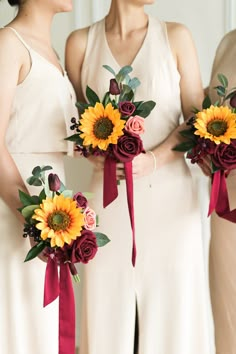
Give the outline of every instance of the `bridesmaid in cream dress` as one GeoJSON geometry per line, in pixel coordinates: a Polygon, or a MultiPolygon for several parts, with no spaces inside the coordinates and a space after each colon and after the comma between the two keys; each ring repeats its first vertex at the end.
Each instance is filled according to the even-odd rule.
{"type": "MultiPolygon", "coordinates": [[[[211,294],[215,327],[216,348],[217,354],[235,354],[236,350],[236,276],[235,272],[236,266],[236,258],[235,254],[236,246],[236,225],[219,217],[214,213],[211,218],[211,233],[210,256],[210,278],[211,294]]],[[[228,79],[230,88],[236,86],[236,30],[228,33],[221,41],[217,49],[212,71],[209,93],[213,101],[217,99],[215,90],[213,88],[218,85],[217,75],[222,72],[228,79]]],[[[234,169],[227,178],[227,184],[231,209],[236,208],[236,172],[234,169]]]]}
{"type": "MultiPolygon", "coordinates": [[[[58,305],[57,301],[43,309],[43,292],[45,269],[45,263],[38,259],[24,264],[24,259],[30,247],[29,240],[22,237],[23,231],[23,222],[17,209],[20,205],[18,194],[18,189],[26,191],[25,180],[31,173],[33,167],[37,165],[51,165],[58,174],[64,179],[63,157],[68,151],[68,146],[63,139],[68,133],[66,129],[66,120],[70,121],[70,117],[76,114],[74,106],[75,98],[73,89],[51,46],[50,29],[53,16],[58,12],[70,11],[72,7],[71,0],[9,0],[9,4],[19,4],[19,10],[15,19],[0,30],[0,162],[0,236],[1,240],[0,255],[0,277],[1,281],[0,298],[0,354],[58,354],[58,305]]],[[[39,193],[38,188],[33,191],[39,193]]]]}
{"type": "MultiPolygon", "coordinates": [[[[88,28],[74,31],[67,41],[66,69],[76,91],[79,100],[84,100],[86,85],[94,89],[100,97],[108,90],[111,74],[102,67],[105,63],[118,72],[122,66],[131,64],[133,68],[132,77],[137,76],[141,81],[141,86],[137,90],[136,100],[154,100],[157,104],[151,115],[145,119],[145,131],[143,138],[145,149],[152,152],[137,156],[133,162],[137,255],[135,269],[131,263],[131,231],[127,206],[125,182],[121,180],[118,198],[106,208],[102,206],[103,158],[93,158],[94,168],[91,189],[95,193],[94,204],[100,216],[100,226],[105,229],[111,240],[104,251],[101,251],[96,259],[85,267],[82,285],[83,289],[80,354],[212,354],[211,337],[208,326],[210,310],[206,275],[204,271],[204,259],[201,229],[201,221],[197,191],[194,186],[190,171],[182,153],[173,152],[172,148],[179,142],[179,120],[182,112],[186,120],[190,116],[192,106],[200,106],[203,96],[203,92],[196,52],[191,36],[187,28],[181,24],[173,23],[166,23],[144,13],[144,5],[153,3],[153,0],[112,0],[110,11],[106,17],[88,28]]],[[[117,177],[123,179],[123,164],[118,164],[117,177]]]]}

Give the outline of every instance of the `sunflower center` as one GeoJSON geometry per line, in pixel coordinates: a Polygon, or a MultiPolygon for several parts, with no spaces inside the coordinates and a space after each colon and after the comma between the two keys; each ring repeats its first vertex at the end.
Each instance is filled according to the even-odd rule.
{"type": "Polygon", "coordinates": [[[225,134],[224,133],[227,131],[227,122],[226,122],[222,120],[212,120],[214,121],[210,121],[207,125],[207,129],[208,133],[212,134],[214,136],[218,137],[225,134]]]}
{"type": "Polygon", "coordinates": [[[69,227],[70,223],[70,218],[68,214],[62,211],[55,211],[57,212],[53,212],[48,218],[48,223],[49,227],[55,231],[60,231],[60,230],[64,231],[69,227]]]}
{"type": "Polygon", "coordinates": [[[102,117],[95,122],[93,132],[97,139],[106,139],[110,136],[113,131],[113,128],[114,126],[111,120],[107,117],[102,117]]]}

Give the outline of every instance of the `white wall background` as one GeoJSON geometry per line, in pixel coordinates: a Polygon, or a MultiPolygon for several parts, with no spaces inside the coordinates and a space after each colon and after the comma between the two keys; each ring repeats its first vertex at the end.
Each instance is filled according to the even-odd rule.
{"type": "MultiPolygon", "coordinates": [[[[236,27],[236,0],[157,0],[154,4],[146,7],[147,12],[163,20],[181,22],[185,24],[191,31],[197,48],[204,87],[208,85],[213,60],[216,48],[223,35],[228,31],[236,27]]],[[[63,64],[64,60],[64,47],[65,41],[69,33],[76,28],[81,28],[87,26],[93,22],[102,18],[107,12],[110,4],[110,0],[74,0],[74,13],[58,14],[55,18],[52,31],[53,43],[60,56],[63,64]]],[[[207,256],[209,237],[209,221],[206,216],[207,212],[207,199],[205,196],[207,193],[207,179],[199,175],[194,168],[196,175],[196,181],[198,185],[200,198],[202,201],[202,216],[204,228],[203,238],[205,241],[206,260],[207,256]]],[[[79,189],[79,182],[76,177],[76,170],[78,170],[78,166],[76,161],[71,159],[65,159],[68,179],[68,184],[74,189],[79,189]]],[[[13,17],[17,10],[10,7],[6,0],[0,0],[0,27],[6,25],[13,17]]]]}

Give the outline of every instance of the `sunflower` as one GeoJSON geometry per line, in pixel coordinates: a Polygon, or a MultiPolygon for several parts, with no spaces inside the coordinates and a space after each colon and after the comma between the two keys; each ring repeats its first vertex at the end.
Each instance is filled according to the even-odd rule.
{"type": "Polygon", "coordinates": [[[35,225],[37,229],[41,230],[41,237],[43,240],[50,239],[50,243],[52,247],[56,246],[63,247],[65,243],[70,244],[72,240],[75,240],[81,233],[82,228],[84,224],[84,217],[81,208],[77,207],[77,202],[71,199],[72,198],[67,198],[62,195],[57,195],[52,198],[47,197],[40,205],[40,208],[35,210],[32,218],[40,222],[35,225]]]}
{"type": "Polygon", "coordinates": [[[231,111],[228,107],[224,106],[219,106],[221,107],[211,105],[210,108],[202,110],[196,114],[196,120],[194,124],[196,129],[195,134],[203,138],[207,139],[207,138],[216,143],[216,144],[220,144],[220,142],[224,142],[226,144],[230,144],[230,139],[236,138],[236,114],[231,111]]]}
{"type": "Polygon", "coordinates": [[[83,139],[83,144],[86,146],[92,145],[93,148],[97,147],[103,150],[107,150],[109,144],[117,144],[118,138],[123,135],[123,129],[125,124],[125,120],[122,120],[119,110],[114,108],[110,102],[104,107],[102,103],[97,103],[94,107],[89,107],[85,111],[81,116],[80,123],[80,127],[79,127],[82,132],[80,135],[83,139]]]}

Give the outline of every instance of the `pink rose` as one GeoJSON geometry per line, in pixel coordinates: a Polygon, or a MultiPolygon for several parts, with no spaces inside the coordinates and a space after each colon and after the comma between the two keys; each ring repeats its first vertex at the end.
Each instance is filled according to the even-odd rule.
{"type": "Polygon", "coordinates": [[[135,116],[131,116],[127,121],[125,127],[126,130],[132,133],[139,134],[137,135],[143,134],[145,130],[144,127],[144,118],[141,117],[137,115],[135,116]]]}
{"type": "Polygon", "coordinates": [[[85,223],[84,228],[88,230],[92,230],[96,228],[96,214],[94,210],[88,207],[87,207],[84,212],[84,217],[85,223]]]}

